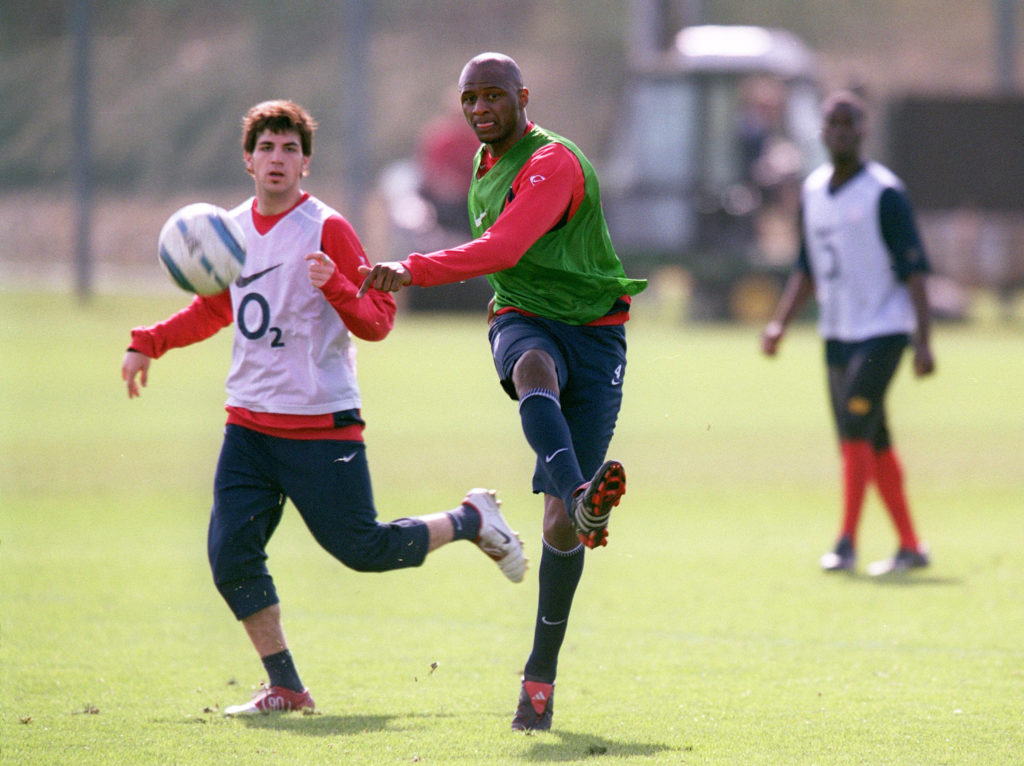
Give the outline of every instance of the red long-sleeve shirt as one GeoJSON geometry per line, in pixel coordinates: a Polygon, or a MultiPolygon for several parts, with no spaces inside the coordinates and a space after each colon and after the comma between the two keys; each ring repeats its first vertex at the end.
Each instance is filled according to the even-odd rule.
{"type": "MultiPolygon", "coordinates": [[[[333,215],[324,222],[321,237],[321,248],[337,266],[336,270],[321,290],[351,333],[364,340],[382,340],[393,327],[396,305],[390,293],[374,291],[359,299],[355,297],[362,280],[357,267],[368,262],[354,229],[343,217],[333,215]]],[[[152,326],[132,329],[131,349],[157,359],[171,349],[186,346],[210,337],[234,321],[230,290],[212,296],[196,296],[188,306],[165,320],[152,326]]],[[[245,426],[257,431],[287,438],[361,439],[362,423],[336,424],[333,414],[307,415],[255,412],[239,407],[228,407],[228,422],[245,426]]],[[[252,211],[254,226],[262,233],[266,233],[292,209],[276,216],[263,216],[256,211],[255,202],[252,211]]],[[[295,205],[301,204],[309,195],[304,195],[295,205]]]]}
{"type": "MultiPolygon", "coordinates": [[[[506,205],[492,226],[480,237],[460,246],[425,254],[413,253],[402,263],[410,270],[413,285],[430,286],[457,282],[511,268],[538,239],[549,231],[564,217],[573,215],[582,201],[584,193],[584,176],[578,161],[571,151],[561,144],[550,144],[535,152],[517,175],[512,186],[513,199],[506,205]],[[535,185],[529,180],[539,174],[545,177],[545,183],[535,185]]],[[[478,174],[485,174],[496,161],[485,149],[478,174]]]]}
{"type": "MultiPolygon", "coordinates": [[[[578,159],[566,146],[553,142],[538,150],[526,161],[511,185],[511,197],[494,223],[478,238],[459,246],[429,253],[412,253],[402,263],[410,272],[412,284],[426,287],[457,282],[497,272],[514,266],[537,241],[563,221],[571,219],[583,200],[585,192],[585,178],[578,159]],[[543,184],[533,181],[543,176],[543,184]]],[[[624,295],[613,312],[590,324],[620,324],[628,321],[630,298],[624,295]]],[[[477,176],[485,175],[498,160],[484,149],[477,176]]],[[[511,306],[503,311],[519,310],[511,306]]]]}

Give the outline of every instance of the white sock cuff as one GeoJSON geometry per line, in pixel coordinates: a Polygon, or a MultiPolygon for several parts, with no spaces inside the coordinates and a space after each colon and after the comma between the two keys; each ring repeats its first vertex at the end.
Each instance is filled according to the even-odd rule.
{"type": "Polygon", "coordinates": [[[584,550],[584,547],[582,543],[568,551],[564,551],[551,546],[547,541],[542,538],[542,544],[543,548],[549,551],[556,556],[568,558],[578,554],[584,550]]]}
{"type": "Polygon", "coordinates": [[[521,409],[523,403],[530,397],[539,396],[548,399],[560,407],[560,400],[557,393],[549,389],[541,388],[533,388],[521,395],[519,401],[519,408],[521,409]]]}

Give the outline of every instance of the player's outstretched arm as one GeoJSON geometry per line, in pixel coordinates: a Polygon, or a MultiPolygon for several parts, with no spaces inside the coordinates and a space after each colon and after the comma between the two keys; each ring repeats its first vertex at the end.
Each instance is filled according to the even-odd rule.
{"type": "Polygon", "coordinates": [[[371,267],[359,265],[359,273],[365,277],[356,297],[363,297],[371,288],[387,292],[397,292],[412,282],[412,276],[408,269],[400,261],[378,263],[371,267]]]}
{"type": "Polygon", "coordinates": [[[121,373],[122,379],[127,385],[128,397],[132,398],[140,396],[140,387],[146,387],[148,380],[148,372],[152,359],[144,354],[129,349],[123,358],[121,373]]]}
{"type": "Polygon", "coordinates": [[[304,256],[308,262],[311,283],[322,291],[326,299],[334,308],[351,333],[362,340],[377,341],[385,338],[393,327],[396,305],[390,294],[378,291],[369,295],[366,300],[360,300],[357,294],[358,288],[353,276],[359,277],[353,266],[348,273],[343,272],[325,252],[318,252],[304,256]]]}

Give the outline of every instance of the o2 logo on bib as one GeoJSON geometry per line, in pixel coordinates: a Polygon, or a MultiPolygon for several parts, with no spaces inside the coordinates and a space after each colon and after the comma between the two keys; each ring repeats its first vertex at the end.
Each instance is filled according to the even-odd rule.
{"type": "Polygon", "coordinates": [[[256,341],[267,335],[271,337],[271,348],[277,348],[284,347],[281,328],[270,326],[271,318],[271,308],[265,297],[258,293],[247,293],[240,302],[237,311],[236,322],[239,330],[246,339],[256,341]]]}

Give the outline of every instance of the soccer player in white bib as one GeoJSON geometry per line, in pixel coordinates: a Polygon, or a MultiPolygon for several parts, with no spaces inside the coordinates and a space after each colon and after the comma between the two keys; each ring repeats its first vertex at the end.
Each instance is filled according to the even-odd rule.
{"type": "Polygon", "coordinates": [[[523,580],[526,565],[521,542],[502,517],[494,491],[473,488],[454,510],[384,523],[377,521],[363,439],[363,423],[352,336],[369,341],[382,340],[392,328],[396,307],[391,295],[379,291],[357,298],[361,267],[368,263],[358,237],[345,217],[301,189],[301,179],[308,173],[315,122],[304,108],[290,101],[265,101],[251,108],[243,119],[242,142],[245,167],[254,180],[256,194],[230,212],[246,233],[247,253],[244,271],[227,291],[213,296],[198,296],[184,309],[154,326],[135,328],[121,370],[131,399],[147,384],[150,362],[170,350],[203,340],[234,323],[232,362],[227,381],[227,426],[214,480],[214,495],[208,534],[208,554],[215,585],[246,631],[268,674],[268,681],[249,702],[226,708],[227,716],[314,709],[314,700],[300,679],[284,635],[278,594],[266,564],[266,548],[289,498],[318,543],[343,564],[355,570],[378,572],[421,565],[428,553],[456,539],[474,541],[514,583],[523,580]]]}
{"type": "Polygon", "coordinates": [[[762,351],[775,356],[787,326],[813,293],[819,306],[818,330],[824,339],[830,398],[842,455],[843,515],[836,546],[820,558],[825,571],[846,571],[855,568],[858,527],[866,491],[874,482],[894,525],[899,541],[895,555],[869,565],[868,573],[876,576],[930,565],[929,553],[915,532],[904,487],[903,472],[887,424],[884,397],[906,347],[912,344],[914,373],[922,377],[934,372],[935,364],[930,344],[930,315],[925,283],[929,267],[903,183],[886,166],[861,158],[867,112],[863,101],[851,92],[837,92],[823,103],[822,138],[832,160],[812,172],[803,184],[801,199],[801,246],[798,261],[773,316],[762,333],[762,351]]]}

